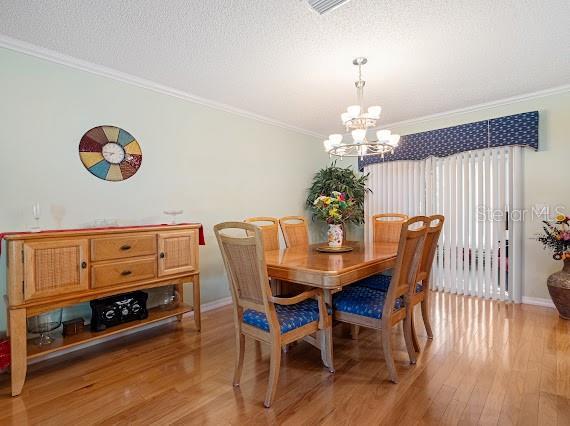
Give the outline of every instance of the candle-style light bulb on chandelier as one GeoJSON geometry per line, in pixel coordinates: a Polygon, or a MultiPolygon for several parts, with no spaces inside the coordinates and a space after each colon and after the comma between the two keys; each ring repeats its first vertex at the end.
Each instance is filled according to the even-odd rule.
{"type": "Polygon", "coordinates": [[[376,127],[376,123],[380,116],[382,108],[379,106],[370,106],[365,112],[363,104],[363,93],[365,82],[362,78],[362,66],[367,63],[366,57],[359,57],[353,60],[353,64],[358,67],[358,79],[355,83],[357,91],[357,104],[349,106],[345,112],[341,114],[341,119],[347,133],[350,132],[352,137],[352,141],[344,142],[342,134],[331,134],[328,139],[324,141],[325,150],[332,156],[333,155],[340,157],[362,157],[372,155],[381,155],[383,159],[385,154],[392,154],[398,145],[400,139],[399,135],[393,134],[387,129],[376,131],[377,140],[369,140],[367,136],[367,130],[376,127]]]}

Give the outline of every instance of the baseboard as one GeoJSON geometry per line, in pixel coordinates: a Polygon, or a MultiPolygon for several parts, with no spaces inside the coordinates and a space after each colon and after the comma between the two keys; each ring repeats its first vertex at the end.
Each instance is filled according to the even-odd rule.
{"type": "MultiPolygon", "coordinates": [[[[224,298],[215,300],[201,305],[201,313],[209,311],[222,307],[226,306],[232,303],[232,299],[231,296],[229,296],[224,298]]],[[[184,314],[183,317],[193,317],[195,312],[191,311],[184,314]]]]}
{"type": "Polygon", "coordinates": [[[532,305],[546,307],[555,308],[555,306],[551,299],[541,298],[523,296],[522,299],[522,303],[532,305]]]}
{"type": "MultiPolygon", "coordinates": [[[[99,344],[154,328],[170,322],[177,321],[176,317],[172,317],[135,329],[129,330],[102,338],[95,341],[87,342],[84,344],[79,345],[40,357],[32,359],[29,364],[33,364],[67,354],[99,344]]],[[[231,297],[227,297],[215,300],[201,305],[201,313],[209,311],[226,306],[232,303],[231,297]]],[[[183,317],[193,318],[194,314],[193,311],[183,314],[183,317]]]]}

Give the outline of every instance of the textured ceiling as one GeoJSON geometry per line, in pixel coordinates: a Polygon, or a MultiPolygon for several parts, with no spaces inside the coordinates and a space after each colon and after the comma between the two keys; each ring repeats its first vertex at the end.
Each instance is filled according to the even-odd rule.
{"type": "Polygon", "coordinates": [[[300,0],[65,0],[0,0],[0,33],[30,43],[80,59],[140,77],[195,95],[242,109],[321,134],[341,131],[339,115],[346,106],[353,103],[355,70],[351,63],[353,56],[367,56],[365,103],[383,105],[382,123],[395,122],[558,86],[570,83],[570,0],[407,0],[355,0],[321,17],[300,0]]]}

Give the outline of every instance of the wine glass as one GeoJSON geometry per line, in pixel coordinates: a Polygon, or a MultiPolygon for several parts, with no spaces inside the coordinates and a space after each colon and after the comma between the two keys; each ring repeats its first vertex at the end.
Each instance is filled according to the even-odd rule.
{"type": "Polygon", "coordinates": [[[35,221],[35,224],[31,229],[32,232],[39,232],[40,230],[40,221],[41,213],[40,204],[37,202],[32,205],[32,211],[33,217],[35,221]]]}
{"type": "Polygon", "coordinates": [[[29,333],[40,334],[39,338],[35,339],[34,342],[37,346],[45,346],[51,344],[54,339],[47,334],[55,330],[60,327],[62,320],[62,308],[37,315],[27,319],[27,328],[29,333]]]}
{"type": "Polygon", "coordinates": [[[172,217],[171,224],[172,225],[177,225],[176,216],[181,214],[185,211],[181,210],[165,210],[163,213],[172,217]]]}

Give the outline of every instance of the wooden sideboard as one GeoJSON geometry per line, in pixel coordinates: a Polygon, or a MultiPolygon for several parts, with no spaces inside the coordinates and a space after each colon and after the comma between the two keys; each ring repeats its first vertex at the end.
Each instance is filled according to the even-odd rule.
{"type": "Polygon", "coordinates": [[[180,320],[184,313],[193,311],[196,328],[200,330],[199,237],[200,224],[185,225],[171,225],[93,230],[63,231],[6,235],[8,254],[8,286],[7,290],[8,328],[11,344],[11,384],[13,397],[21,393],[25,379],[28,360],[63,349],[175,316],[180,320]],[[93,332],[88,329],[74,336],[58,337],[52,344],[45,346],[28,345],[26,321],[28,317],[58,308],[126,292],[175,284],[182,300],[180,306],[171,310],[150,309],[148,318],[119,325],[100,332],[93,332]],[[183,298],[183,284],[192,282],[193,288],[193,307],[185,304],[183,298]]]}

